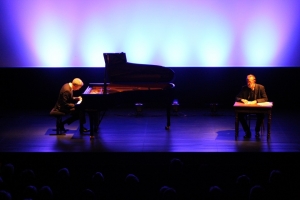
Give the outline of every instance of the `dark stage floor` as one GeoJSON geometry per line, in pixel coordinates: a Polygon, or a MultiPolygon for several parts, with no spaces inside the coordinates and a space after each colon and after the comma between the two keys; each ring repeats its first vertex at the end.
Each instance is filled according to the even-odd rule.
{"type": "MultiPolygon", "coordinates": [[[[13,111],[1,113],[0,130],[0,152],[300,152],[300,125],[297,111],[272,110],[271,138],[268,142],[266,136],[266,131],[262,134],[261,139],[257,140],[253,135],[251,139],[243,139],[244,133],[240,127],[240,132],[237,142],[234,138],[234,114],[232,109],[220,109],[215,115],[211,115],[210,109],[182,109],[177,113],[173,112],[171,118],[171,126],[170,130],[165,130],[166,119],[164,110],[145,108],[140,116],[136,116],[135,110],[125,109],[112,109],[107,112],[102,121],[99,132],[92,141],[88,135],[79,135],[78,122],[66,126],[69,130],[66,135],[60,136],[51,136],[50,133],[54,133],[55,123],[55,119],[49,116],[49,110],[35,110],[13,111]]],[[[252,132],[254,132],[254,123],[252,123],[252,132]]]]}

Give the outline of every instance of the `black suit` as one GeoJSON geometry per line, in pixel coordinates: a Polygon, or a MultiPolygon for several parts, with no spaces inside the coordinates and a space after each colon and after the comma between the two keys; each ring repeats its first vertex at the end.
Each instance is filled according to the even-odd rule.
{"type": "Polygon", "coordinates": [[[63,85],[59,93],[59,95],[56,103],[54,108],[59,111],[64,113],[69,114],[70,112],[75,110],[75,103],[78,101],[73,98],[73,92],[71,86],[68,84],[70,83],[67,83],[63,85]]]}
{"type": "MultiPolygon", "coordinates": [[[[258,104],[259,103],[268,101],[268,99],[264,86],[259,84],[255,84],[255,86],[254,90],[251,90],[247,85],[243,86],[240,92],[236,97],[236,101],[240,103],[242,99],[245,99],[249,101],[253,101],[256,100],[258,104]]],[[[250,134],[250,128],[247,123],[245,117],[246,114],[240,113],[239,116],[239,120],[242,125],[243,128],[246,133],[246,134],[250,134]]],[[[257,119],[256,124],[255,131],[258,132],[260,131],[260,127],[262,123],[264,118],[264,114],[257,114],[257,119]]]]}
{"type": "Polygon", "coordinates": [[[251,101],[255,100],[259,103],[268,101],[268,98],[266,93],[265,90],[264,86],[259,84],[255,84],[254,93],[254,95],[252,99],[251,98],[251,90],[247,85],[243,86],[240,92],[236,97],[236,101],[241,102],[241,99],[245,99],[251,101]]]}
{"type": "Polygon", "coordinates": [[[76,98],[73,98],[73,91],[69,83],[67,83],[63,85],[59,93],[59,95],[57,101],[55,105],[54,110],[65,113],[66,114],[71,114],[72,116],[64,121],[63,124],[70,124],[79,119],[80,121],[80,125],[81,129],[83,125],[86,121],[85,118],[85,114],[79,109],[77,109],[75,105],[78,101],[80,99],[76,98]]]}

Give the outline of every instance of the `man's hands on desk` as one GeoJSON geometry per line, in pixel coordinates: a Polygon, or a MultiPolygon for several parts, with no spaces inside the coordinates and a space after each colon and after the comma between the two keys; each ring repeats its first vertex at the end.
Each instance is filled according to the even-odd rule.
{"type": "Polygon", "coordinates": [[[245,104],[257,104],[257,101],[256,100],[252,101],[249,101],[245,99],[241,99],[241,101],[245,104]]]}

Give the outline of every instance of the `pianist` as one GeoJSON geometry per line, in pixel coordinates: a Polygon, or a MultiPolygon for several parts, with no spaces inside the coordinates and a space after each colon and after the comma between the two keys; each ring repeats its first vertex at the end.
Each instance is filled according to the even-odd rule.
{"type": "MultiPolygon", "coordinates": [[[[256,83],[256,79],[254,75],[253,74],[249,74],[248,76],[247,74],[246,81],[247,85],[243,86],[240,92],[236,97],[236,101],[238,102],[242,102],[245,104],[255,104],[268,101],[268,99],[267,95],[265,91],[265,87],[263,85],[259,84],[256,83]]],[[[239,113],[238,117],[241,124],[245,133],[244,139],[245,138],[249,138],[251,137],[251,133],[249,125],[247,123],[246,118],[245,118],[247,114],[243,113],[239,113]]],[[[264,117],[264,114],[259,113],[261,114],[256,114],[257,118],[256,122],[255,131],[256,132],[255,137],[258,138],[260,137],[260,133],[259,133],[261,125],[262,125],[264,117]]]]}
{"type": "Polygon", "coordinates": [[[85,114],[82,110],[75,106],[77,102],[82,101],[82,97],[73,97],[73,91],[76,91],[80,89],[83,85],[83,81],[79,78],[75,78],[72,82],[66,83],[64,84],[60,90],[58,98],[56,103],[54,109],[60,112],[62,112],[66,114],[70,114],[71,116],[62,122],[60,125],[61,130],[65,130],[64,127],[65,124],[70,124],[79,119],[80,123],[80,132],[88,132],[89,130],[84,127],[83,124],[85,124],[86,120],[85,118],[85,114]]]}

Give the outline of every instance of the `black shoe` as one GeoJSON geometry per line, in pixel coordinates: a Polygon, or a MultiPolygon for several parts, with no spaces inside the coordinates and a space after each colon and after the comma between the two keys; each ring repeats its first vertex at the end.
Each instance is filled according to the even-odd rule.
{"type": "Polygon", "coordinates": [[[260,136],[259,132],[256,132],[255,137],[256,138],[260,138],[260,136]]]}
{"type": "Polygon", "coordinates": [[[58,127],[60,131],[64,132],[68,131],[64,128],[64,124],[62,123],[60,123],[58,127]]]}
{"type": "Polygon", "coordinates": [[[249,131],[248,130],[244,136],[244,138],[251,138],[251,132],[249,131]]]}
{"type": "Polygon", "coordinates": [[[90,132],[90,130],[84,127],[80,129],[80,132],[90,132]]]}

